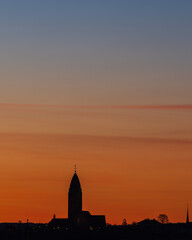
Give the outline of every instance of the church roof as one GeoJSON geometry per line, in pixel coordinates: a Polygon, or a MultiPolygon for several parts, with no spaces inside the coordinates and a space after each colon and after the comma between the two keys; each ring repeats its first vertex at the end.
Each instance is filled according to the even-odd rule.
{"type": "Polygon", "coordinates": [[[78,177],[76,173],[76,171],[73,176],[71,181],[70,188],[81,188],[80,182],[78,177]]]}

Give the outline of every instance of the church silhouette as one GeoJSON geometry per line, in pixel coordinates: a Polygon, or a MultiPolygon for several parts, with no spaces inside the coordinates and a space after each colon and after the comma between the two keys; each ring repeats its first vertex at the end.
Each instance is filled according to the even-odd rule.
{"type": "Polygon", "coordinates": [[[53,228],[69,229],[72,228],[80,228],[94,230],[98,230],[102,229],[106,227],[106,224],[105,215],[91,215],[89,211],[83,211],[82,208],[82,192],[80,182],[77,174],[75,169],[75,172],[72,178],[69,189],[68,196],[68,218],[58,218],[54,215],[52,220],[48,224],[53,228]]]}

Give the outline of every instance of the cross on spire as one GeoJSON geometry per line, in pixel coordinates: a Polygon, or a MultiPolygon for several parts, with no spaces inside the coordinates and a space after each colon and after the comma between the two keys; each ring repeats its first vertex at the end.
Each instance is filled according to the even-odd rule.
{"type": "Polygon", "coordinates": [[[75,174],[77,169],[76,165],[76,163],[74,167],[75,172],[75,174]]]}

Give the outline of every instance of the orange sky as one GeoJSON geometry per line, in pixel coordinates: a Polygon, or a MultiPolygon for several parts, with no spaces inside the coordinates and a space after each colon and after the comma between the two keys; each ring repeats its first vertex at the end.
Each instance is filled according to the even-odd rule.
{"type": "Polygon", "coordinates": [[[192,166],[192,113],[191,108],[148,109],[110,108],[64,108],[60,106],[10,105],[0,105],[0,155],[1,163],[0,186],[1,190],[0,201],[0,222],[9,221],[28,220],[38,222],[48,222],[54,213],[59,217],[67,217],[67,199],[68,189],[74,169],[74,164],[77,164],[77,170],[82,187],[83,195],[83,209],[88,210],[93,214],[106,214],[107,222],[120,224],[125,217],[129,223],[147,218],[156,218],[159,213],[166,213],[172,222],[185,221],[187,204],[191,204],[192,194],[191,190],[192,180],[191,170],[192,166]]]}

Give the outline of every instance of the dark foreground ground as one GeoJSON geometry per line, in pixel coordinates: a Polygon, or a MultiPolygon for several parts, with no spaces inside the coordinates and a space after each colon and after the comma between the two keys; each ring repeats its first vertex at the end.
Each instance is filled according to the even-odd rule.
{"type": "Polygon", "coordinates": [[[107,226],[107,228],[103,230],[99,230],[95,231],[91,230],[87,231],[83,230],[74,230],[54,229],[50,229],[47,225],[43,224],[0,224],[0,239],[3,240],[55,240],[65,239],[68,240],[79,239],[100,240],[104,239],[109,240],[127,240],[139,240],[143,239],[154,240],[184,240],[188,239],[192,240],[192,224],[173,224],[147,225],[138,225],[116,226],[107,226]]]}

